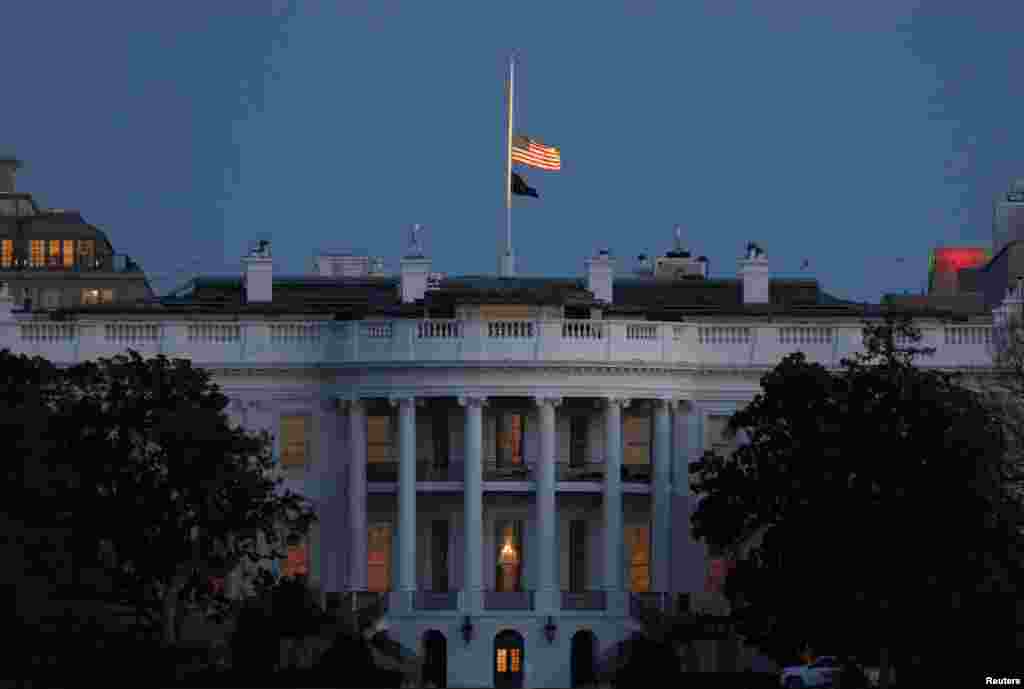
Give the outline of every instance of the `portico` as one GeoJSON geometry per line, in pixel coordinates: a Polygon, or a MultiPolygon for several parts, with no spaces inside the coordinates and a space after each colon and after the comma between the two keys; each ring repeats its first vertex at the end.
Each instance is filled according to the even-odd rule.
{"type": "Polygon", "coordinates": [[[437,551],[437,538],[428,533],[440,519],[460,522],[450,539],[453,557],[445,558],[457,596],[433,596],[434,604],[465,615],[478,615],[500,603],[543,617],[584,606],[600,608],[607,615],[627,615],[629,557],[624,543],[623,493],[641,501],[642,514],[633,528],[644,528],[649,570],[645,592],[671,593],[671,562],[672,480],[685,478],[685,452],[686,443],[672,431],[689,427],[672,419],[687,415],[690,406],[673,397],[627,397],[623,395],[572,397],[547,392],[513,398],[488,395],[423,396],[401,394],[384,397],[395,421],[397,466],[394,474],[372,471],[376,478],[394,477],[389,482],[367,480],[367,408],[381,409],[381,397],[351,399],[337,409],[347,417],[348,443],[338,449],[348,459],[346,495],[352,545],[344,589],[351,592],[367,591],[368,495],[373,494],[387,512],[387,495],[394,495],[395,513],[388,607],[393,614],[411,615],[427,600],[416,593],[434,588],[417,569],[417,563],[437,559],[437,553],[421,552],[424,545],[437,551]],[[491,535],[497,516],[485,516],[485,502],[503,495],[519,508],[515,513],[526,544],[510,542],[524,587],[517,596],[496,596],[499,580],[484,573],[498,564],[499,535],[491,535]],[[564,536],[575,527],[559,511],[559,501],[583,495],[600,503],[599,517],[581,525],[582,533],[599,536],[597,542],[579,535],[564,536]],[[650,444],[632,450],[632,455],[647,457],[649,469],[635,464],[624,467],[624,413],[645,422],[638,427],[649,431],[650,444]],[[564,590],[566,564],[573,569],[569,548],[587,549],[579,556],[588,570],[596,565],[584,591],[564,590]],[[601,426],[585,433],[586,457],[570,453],[578,419],[592,419],[601,426]],[[422,500],[444,495],[461,500],[461,510],[444,508],[432,514],[418,508],[422,500]],[[444,474],[432,472],[429,465],[440,466],[440,457],[422,458],[427,448],[451,447],[451,458],[443,458],[444,474]],[[452,422],[449,437],[440,438],[435,415],[445,409],[452,422]],[[509,409],[518,410],[510,424],[505,417],[509,409]],[[509,453],[502,446],[514,430],[509,453]],[[433,436],[428,444],[419,432],[433,436]]]}

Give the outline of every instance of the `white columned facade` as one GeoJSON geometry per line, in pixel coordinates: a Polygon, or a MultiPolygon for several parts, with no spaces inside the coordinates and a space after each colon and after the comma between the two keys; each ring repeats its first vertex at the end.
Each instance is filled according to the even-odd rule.
{"type": "Polygon", "coordinates": [[[464,460],[463,568],[463,609],[470,614],[477,614],[483,609],[482,546],[482,410],[487,400],[482,397],[465,396],[459,398],[459,404],[465,408],[464,460]]]}
{"type": "Polygon", "coordinates": [[[604,531],[604,588],[610,594],[622,591],[623,561],[623,510],[621,469],[622,465],[622,409],[630,404],[627,398],[610,397],[605,399],[605,448],[606,460],[603,503],[604,531]]]}
{"type": "MultiPolygon", "coordinates": [[[[398,510],[399,514],[397,583],[396,590],[404,594],[404,598],[408,599],[416,589],[416,462],[416,412],[417,400],[413,397],[391,398],[391,404],[399,406],[399,465],[398,510]]],[[[404,603],[411,606],[411,600],[404,603]]]]}
{"type": "Polygon", "coordinates": [[[556,531],[558,523],[556,504],[556,409],[561,400],[557,398],[536,397],[535,402],[538,407],[540,420],[540,454],[536,482],[536,520],[538,535],[538,589],[540,594],[536,610],[543,615],[560,610],[560,606],[557,569],[558,557],[556,550],[556,531]]]}
{"type": "Polygon", "coordinates": [[[670,412],[677,402],[669,399],[655,400],[654,413],[654,460],[651,503],[652,507],[652,590],[660,593],[669,592],[671,577],[671,489],[672,429],[670,412]]]}
{"type": "Polygon", "coordinates": [[[351,541],[349,568],[349,589],[355,591],[365,591],[368,585],[368,566],[367,543],[368,534],[367,517],[367,489],[366,474],[367,452],[367,424],[365,402],[359,398],[348,402],[349,424],[349,461],[348,484],[349,526],[351,541]]]}

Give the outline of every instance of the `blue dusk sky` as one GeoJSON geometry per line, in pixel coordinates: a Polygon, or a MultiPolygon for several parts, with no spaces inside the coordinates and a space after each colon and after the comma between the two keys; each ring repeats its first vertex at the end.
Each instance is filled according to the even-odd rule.
{"type": "Polygon", "coordinates": [[[438,272],[494,274],[504,223],[506,57],[514,49],[521,53],[516,100],[517,130],[562,149],[561,172],[523,171],[542,198],[516,200],[512,225],[521,274],[581,275],[585,256],[608,246],[624,271],[633,268],[637,254],[669,250],[675,223],[683,225],[686,249],[709,257],[714,276],[734,276],[746,241],[760,242],[776,275],[813,275],[836,297],[876,301],[885,292],[922,289],[930,250],[938,243],[991,243],[992,200],[1024,172],[1023,3],[1005,0],[712,2],[277,2],[250,0],[155,2],[30,0],[4,6],[4,76],[0,83],[0,149],[26,161],[17,183],[47,207],[78,209],[151,274],[162,292],[195,272],[238,272],[248,239],[271,237],[277,271],[306,272],[316,248],[363,249],[396,270],[412,222],[425,224],[424,245],[438,272]]]}

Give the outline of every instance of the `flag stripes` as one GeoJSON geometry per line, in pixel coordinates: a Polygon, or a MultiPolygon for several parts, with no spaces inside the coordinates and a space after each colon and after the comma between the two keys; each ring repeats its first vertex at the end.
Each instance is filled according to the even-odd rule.
{"type": "Polygon", "coordinates": [[[552,171],[559,171],[561,166],[559,149],[541,143],[524,136],[518,135],[513,138],[512,147],[512,162],[552,171]]]}

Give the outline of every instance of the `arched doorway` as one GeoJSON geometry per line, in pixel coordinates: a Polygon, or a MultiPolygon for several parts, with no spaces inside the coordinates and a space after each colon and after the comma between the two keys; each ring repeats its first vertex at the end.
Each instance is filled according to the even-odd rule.
{"type": "Polygon", "coordinates": [[[571,642],[571,660],[570,664],[571,676],[571,686],[575,688],[591,685],[595,682],[596,649],[597,641],[596,637],[592,631],[585,629],[576,632],[573,636],[571,642]]]}
{"type": "Polygon", "coordinates": [[[422,672],[422,678],[423,686],[442,688],[447,686],[447,648],[446,637],[438,630],[430,629],[423,636],[424,665],[422,672]]]}
{"type": "Polygon", "coordinates": [[[495,635],[494,646],[494,689],[520,689],[523,685],[524,651],[524,641],[521,634],[513,630],[505,630],[495,635]]]}

